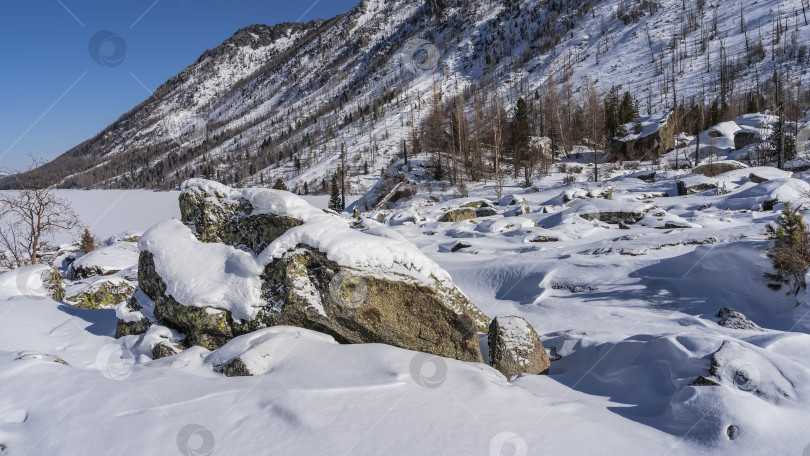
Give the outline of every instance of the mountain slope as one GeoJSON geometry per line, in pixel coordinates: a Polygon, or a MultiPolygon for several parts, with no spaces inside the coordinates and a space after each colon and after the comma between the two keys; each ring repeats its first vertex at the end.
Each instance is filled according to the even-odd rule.
{"type": "Polygon", "coordinates": [[[265,184],[281,177],[294,190],[321,191],[337,168],[342,148],[346,150],[350,188],[360,194],[376,182],[379,170],[401,153],[403,140],[411,139],[411,129],[426,117],[434,91],[450,97],[475,84],[489,92],[498,92],[511,104],[519,95],[532,96],[541,91],[549,76],[570,87],[573,96],[589,80],[605,91],[615,84],[634,93],[643,110],[654,111],[695,96],[708,100],[731,96],[762,87],[776,68],[799,85],[808,59],[806,44],[810,36],[801,0],[761,0],[755,3],[669,0],[633,2],[610,0],[530,0],[526,1],[450,0],[391,1],[365,0],[349,12],[327,21],[247,27],[157,89],[156,93],[94,137],[56,159],[43,170],[62,187],[175,189],[185,178],[203,176],[229,183],[265,184]]]}

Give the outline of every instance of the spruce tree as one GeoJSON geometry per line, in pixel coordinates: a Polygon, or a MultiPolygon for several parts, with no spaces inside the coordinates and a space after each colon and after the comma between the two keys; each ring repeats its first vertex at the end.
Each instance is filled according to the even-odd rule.
{"type": "Polygon", "coordinates": [[[273,187],[273,189],[278,190],[280,190],[289,191],[288,187],[285,184],[280,178],[278,178],[273,187]]]}
{"type": "Polygon", "coordinates": [[[609,138],[623,137],[627,135],[627,131],[622,121],[619,113],[620,109],[620,101],[618,88],[612,87],[605,100],[605,129],[609,138]]]}
{"type": "Polygon", "coordinates": [[[784,161],[792,160],[796,155],[796,147],[795,138],[786,132],[786,126],[784,120],[780,118],[773,127],[773,131],[769,137],[769,141],[771,148],[770,160],[778,162],[780,166],[784,164],[784,161]],[[783,152],[785,156],[779,156],[783,152]]]}
{"type": "Polygon", "coordinates": [[[637,109],[636,110],[636,105],[630,92],[625,92],[618,109],[619,123],[621,125],[628,124],[640,116],[637,109]]]}
{"type": "Polygon", "coordinates": [[[341,198],[339,189],[338,184],[337,175],[333,174],[331,182],[331,188],[330,199],[328,204],[328,208],[337,212],[343,211],[344,207],[342,207],[341,198]]]}
{"type": "Polygon", "coordinates": [[[790,204],[786,203],[785,207],[777,221],[775,227],[769,224],[766,228],[768,237],[773,243],[767,251],[767,255],[776,271],[775,275],[766,272],[765,277],[773,282],[767,286],[775,291],[781,289],[782,285],[788,285],[790,289],[788,293],[798,294],[800,290],[806,288],[805,275],[810,265],[810,239],[799,208],[791,209],[790,204]]]}

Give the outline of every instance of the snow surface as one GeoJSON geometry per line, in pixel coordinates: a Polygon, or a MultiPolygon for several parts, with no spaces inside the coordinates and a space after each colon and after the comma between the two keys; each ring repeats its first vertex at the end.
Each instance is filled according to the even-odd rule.
{"type": "Polygon", "coordinates": [[[116,241],[109,245],[101,247],[77,259],[72,265],[74,269],[86,268],[94,268],[98,270],[101,275],[107,275],[112,272],[118,272],[137,264],[139,256],[139,252],[137,243],[131,242],[116,241]]]}
{"type": "MultiPolygon", "coordinates": [[[[179,343],[180,335],[160,326],[145,335],[113,339],[116,319],[140,316],[125,309],[87,311],[19,291],[15,271],[0,275],[0,385],[0,440],[10,454],[172,454],[189,434],[187,425],[198,424],[192,447],[213,438],[213,454],[545,454],[602,454],[606,448],[623,454],[720,455],[802,454],[810,442],[810,295],[805,291],[795,298],[768,290],[763,273],[772,271],[765,255],[765,225],[775,222],[779,211],[761,211],[762,204],[774,198],[795,202],[806,198],[807,176],[752,167],[710,178],[728,183],[726,191],[665,198],[690,172],[659,167],[654,183],[629,177],[650,169],[611,167],[604,176],[614,191],[611,201],[593,197],[607,188],[580,175],[574,185],[562,185],[563,173],[554,172],[526,190],[509,183],[504,191],[530,208],[528,214],[510,215],[516,206],[497,206],[495,215],[453,224],[436,222],[443,213],[473,199],[498,201],[492,184],[471,184],[467,198],[421,194],[379,214],[383,222],[361,217],[358,228],[390,241],[406,239],[451,275],[454,282],[489,316],[523,316],[536,330],[553,356],[549,376],[521,376],[511,384],[489,366],[433,357],[383,345],[340,345],[323,335],[296,328],[272,328],[240,337],[215,352],[196,347],[166,359],[152,360],[151,351],[157,342],[179,343]],[[650,210],[628,230],[580,217],[575,210],[588,202],[598,209],[650,210]],[[741,312],[765,331],[718,326],[716,312],[725,306],[741,312]],[[237,355],[258,375],[246,378],[224,378],[219,369],[237,355]],[[455,253],[443,247],[462,240],[471,246],[455,253]],[[747,177],[754,171],[773,179],[760,185],[747,177]],[[663,228],[665,220],[686,223],[687,228],[663,228]],[[702,375],[720,386],[692,385],[702,375]],[[572,204],[563,201],[566,194],[590,199],[572,204]],[[537,236],[554,237],[557,241],[533,242],[537,236]]],[[[167,220],[141,239],[159,250],[182,252],[175,269],[201,291],[223,288],[196,281],[213,270],[227,272],[213,278],[245,292],[243,299],[225,295],[217,299],[242,305],[249,316],[252,283],[243,277],[257,272],[258,256],[223,246],[200,244],[178,220],[167,220]]],[[[354,235],[341,218],[311,211],[290,200],[273,206],[311,213],[308,223],[328,216],[354,235]]],[[[143,315],[151,311],[151,303],[139,295],[143,315]]],[[[150,211],[147,206],[133,205],[133,210],[150,211]]],[[[199,290],[180,290],[192,297],[199,290]]]]}

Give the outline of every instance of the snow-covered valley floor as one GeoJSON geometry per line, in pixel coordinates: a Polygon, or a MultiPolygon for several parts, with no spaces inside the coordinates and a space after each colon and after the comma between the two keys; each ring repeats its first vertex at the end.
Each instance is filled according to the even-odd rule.
{"type": "MultiPolygon", "coordinates": [[[[116,316],[114,310],[84,310],[51,300],[23,296],[0,274],[0,455],[134,454],[527,455],[558,454],[718,455],[809,454],[810,428],[810,301],[804,292],[797,298],[767,289],[764,226],[775,221],[782,205],[763,211],[762,204],[777,199],[801,204],[810,188],[803,178],[769,168],[751,168],[706,178],[683,171],[659,171],[652,184],[638,179],[638,172],[620,170],[600,186],[592,183],[561,184],[564,174],[554,172],[529,189],[509,186],[501,202],[486,183],[470,189],[470,197],[421,194],[389,211],[368,214],[363,226],[391,237],[405,237],[450,273],[455,283],[488,316],[519,315],[532,324],[555,359],[547,376],[522,375],[510,383],[492,367],[426,355],[384,345],[340,345],[321,335],[304,329],[270,328],[261,332],[270,341],[266,375],[230,379],[215,371],[209,351],[199,347],[156,361],[135,335],[114,339],[116,316]],[[494,201],[494,214],[458,222],[437,222],[447,211],[484,199],[494,201]],[[717,312],[726,306],[743,313],[756,325],[743,330],[718,324],[717,312]],[[643,217],[627,229],[587,218],[612,212],[641,213],[643,217]],[[687,196],[674,196],[678,182],[720,184],[726,193],[713,189],[687,196]],[[691,385],[702,375],[720,386],[691,385]],[[757,184],[751,174],[770,180],[757,184]]],[[[150,193],[150,203],[117,205],[104,217],[93,201],[115,201],[120,195],[95,190],[71,197],[81,216],[97,214],[106,234],[139,229],[177,215],[177,193],[150,193]]]]}

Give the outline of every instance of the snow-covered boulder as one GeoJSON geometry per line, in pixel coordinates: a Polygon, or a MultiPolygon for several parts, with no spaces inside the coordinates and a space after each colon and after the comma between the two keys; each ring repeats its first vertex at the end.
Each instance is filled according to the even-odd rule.
{"type": "Polygon", "coordinates": [[[697,167],[692,170],[692,174],[701,175],[712,177],[732,171],[747,168],[746,164],[731,160],[726,161],[721,161],[703,165],[697,167]]]}
{"type": "Polygon", "coordinates": [[[235,337],[270,326],[286,325],[318,329],[344,343],[383,343],[467,361],[482,361],[476,333],[486,330],[490,320],[455,286],[447,273],[408,242],[349,229],[350,220],[321,212],[290,192],[262,189],[232,189],[210,181],[194,180],[184,183],[181,199],[183,221],[171,220],[151,228],[140,240],[139,286],[154,303],[154,320],[187,334],[186,344],[216,349],[235,337]]]}
{"type": "Polygon", "coordinates": [[[621,223],[630,224],[634,223],[642,219],[645,213],[652,209],[652,205],[635,201],[609,200],[597,198],[580,201],[571,208],[577,215],[586,220],[597,220],[604,223],[615,224],[621,223]]]}
{"type": "Polygon", "coordinates": [[[717,190],[719,181],[699,174],[694,174],[692,175],[686,176],[676,184],[678,196],[684,196],[702,193],[711,190],[717,190]]]}
{"type": "Polygon", "coordinates": [[[760,327],[743,314],[728,307],[723,307],[716,315],[718,318],[718,325],[731,329],[750,330],[763,331],[761,327],[760,327]]]}
{"type": "Polygon", "coordinates": [[[283,360],[289,351],[289,344],[293,343],[297,345],[302,344],[319,348],[325,344],[332,345],[338,344],[332,336],[305,329],[286,326],[277,326],[260,330],[235,338],[222,347],[209,354],[204,361],[229,377],[263,375],[271,371],[275,365],[283,360]]]}
{"type": "Polygon", "coordinates": [[[120,277],[101,277],[96,280],[92,280],[88,283],[83,281],[75,284],[71,284],[67,287],[65,300],[77,307],[87,309],[98,309],[111,308],[125,301],[130,298],[135,290],[134,283],[120,277]]]}
{"type": "Polygon", "coordinates": [[[138,289],[128,301],[120,303],[115,309],[118,320],[114,337],[119,338],[131,335],[138,335],[146,333],[155,321],[154,312],[155,303],[144,293],[142,289],[138,289]]]}
{"type": "Polygon", "coordinates": [[[478,217],[475,209],[469,208],[461,208],[448,211],[439,219],[439,222],[458,222],[473,219],[478,217]]]}
{"type": "Polygon", "coordinates": [[[109,245],[101,247],[75,260],[69,267],[67,277],[72,280],[83,279],[95,276],[106,276],[111,275],[137,264],[138,260],[138,253],[137,242],[129,241],[115,241],[109,245]]]}
{"type": "Polygon", "coordinates": [[[504,375],[507,379],[511,379],[521,374],[543,374],[548,373],[550,361],[541,340],[532,326],[524,318],[513,316],[494,318],[489,328],[488,339],[490,364],[504,375]]]}
{"type": "Polygon", "coordinates": [[[78,307],[88,309],[97,309],[112,308],[131,297],[137,285],[137,266],[139,258],[139,252],[137,243],[140,237],[140,233],[126,232],[108,239],[92,252],[80,256],[67,267],[66,296],[66,301],[78,307]]]}
{"type": "Polygon", "coordinates": [[[611,153],[614,157],[626,160],[659,156],[675,148],[675,137],[674,124],[671,120],[672,111],[661,111],[648,116],[640,117],[639,122],[641,131],[634,131],[636,123],[629,123],[624,126],[630,134],[614,141],[611,147],[611,153]]]}

